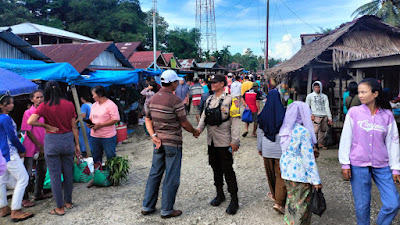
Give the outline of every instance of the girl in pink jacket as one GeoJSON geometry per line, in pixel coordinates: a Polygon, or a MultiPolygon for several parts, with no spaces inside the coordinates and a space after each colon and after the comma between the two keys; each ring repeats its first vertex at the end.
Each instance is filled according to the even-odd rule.
{"type": "Polygon", "coordinates": [[[357,220],[358,225],[370,225],[370,212],[371,192],[372,178],[378,187],[383,205],[378,216],[376,223],[379,225],[388,225],[392,223],[400,207],[400,198],[397,190],[395,184],[400,181],[400,172],[399,136],[396,123],[388,100],[384,97],[380,83],[376,79],[368,78],[360,82],[358,86],[358,94],[362,105],[353,107],[347,113],[340,141],[339,150],[339,160],[342,165],[342,173],[344,178],[351,181],[353,195],[357,220]]]}

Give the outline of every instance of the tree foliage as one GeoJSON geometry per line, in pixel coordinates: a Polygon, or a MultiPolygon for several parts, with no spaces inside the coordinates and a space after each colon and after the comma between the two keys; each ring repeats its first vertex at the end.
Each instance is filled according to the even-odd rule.
{"type": "Polygon", "coordinates": [[[170,30],[166,36],[166,52],[173,52],[178,59],[198,58],[200,34],[197,29],[194,28],[190,30],[186,29],[175,28],[174,30],[170,30]]]}
{"type": "Polygon", "coordinates": [[[400,0],[372,0],[372,1],[363,5],[358,8],[353,12],[352,16],[373,15],[374,15],[380,18],[385,22],[393,26],[399,26],[400,24],[400,0]]]}

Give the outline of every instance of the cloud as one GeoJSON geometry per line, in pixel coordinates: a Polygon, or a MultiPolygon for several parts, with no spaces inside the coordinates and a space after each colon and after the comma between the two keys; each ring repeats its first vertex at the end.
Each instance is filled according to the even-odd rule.
{"type": "Polygon", "coordinates": [[[273,50],[269,50],[269,56],[275,58],[288,59],[292,57],[300,48],[300,39],[298,38],[294,38],[293,39],[292,34],[285,34],[284,36],[283,34],[281,41],[275,43],[274,48],[273,50]]]}

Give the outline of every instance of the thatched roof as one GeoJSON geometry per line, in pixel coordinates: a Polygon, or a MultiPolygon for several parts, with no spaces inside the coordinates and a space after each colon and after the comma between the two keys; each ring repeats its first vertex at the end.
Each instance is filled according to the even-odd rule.
{"type": "Polygon", "coordinates": [[[267,70],[267,75],[274,77],[280,80],[287,75],[309,65],[313,62],[319,61],[322,54],[327,52],[332,55],[332,69],[337,71],[347,63],[351,61],[400,54],[400,29],[391,26],[380,21],[380,19],[374,16],[364,16],[349,23],[347,23],[325,35],[317,38],[310,43],[304,46],[291,58],[280,65],[267,70]]]}

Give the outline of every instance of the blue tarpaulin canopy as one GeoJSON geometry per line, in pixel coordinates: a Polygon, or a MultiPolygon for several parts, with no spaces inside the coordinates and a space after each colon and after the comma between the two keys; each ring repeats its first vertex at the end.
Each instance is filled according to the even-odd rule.
{"type": "Polygon", "coordinates": [[[0,68],[0,95],[2,95],[8,93],[12,95],[13,96],[25,94],[28,94],[37,89],[38,85],[23,77],[11,71],[0,68]]]}
{"type": "Polygon", "coordinates": [[[102,70],[98,70],[94,72],[91,72],[87,75],[83,75],[79,78],[72,81],[73,84],[85,86],[93,87],[97,85],[101,85],[105,87],[112,85],[119,85],[134,84],[138,83],[140,75],[147,76],[157,76],[161,74],[161,71],[148,71],[141,69],[135,69],[137,70],[127,71],[123,70],[123,71],[102,70]]]}
{"type": "Polygon", "coordinates": [[[80,77],[80,74],[68,63],[46,63],[41,61],[31,60],[12,59],[8,59],[0,58],[0,68],[15,72],[25,78],[31,80],[54,80],[69,83],[74,80],[80,77]]]}

